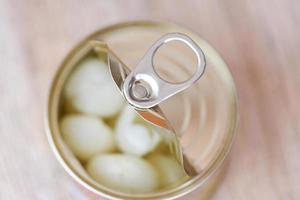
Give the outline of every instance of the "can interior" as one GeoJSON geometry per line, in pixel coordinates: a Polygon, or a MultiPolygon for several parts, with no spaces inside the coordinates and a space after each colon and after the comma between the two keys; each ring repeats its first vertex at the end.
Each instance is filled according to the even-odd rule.
{"type": "MultiPolygon", "coordinates": [[[[157,23],[144,23],[132,23],[119,25],[107,28],[93,34],[75,48],[64,61],[53,82],[49,98],[48,111],[49,139],[59,159],[69,173],[78,181],[93,192],[110,198],[121,199],[151,199],[174,198],[182,195],[202,185],[213,173],[222,162],[230,147],[234,134],[234,130],[236,123],[236,96],[233,81],[229,72],[225,64],[215,51],[207,43],[188,31],[176,26],[157,23]],[[197,176],[184,182],[175,188],[168,189],[147,194],[126,194],[111,190],[100,185],[92,179],[88,175],[80,164],[70,151],[64,142],[59,131],[58,122],[61,115],[65,108],[61,94],[65,82],[75,65],[79,62],[83,55],[88,56],[93,54],[93,48],[86,44],[93,39],[104,40],[114,52],[128,67],[132,69],[147,50],[159,37],[170,32],[181,32],[187,34],[195,40],[205,53],[207,64],[206,71],[203,77],[194,86],[183,92],[162,103],[161,106],[167,117],[178,132],[185,145],[184,152],[193,157],[193,164],[201,173],[197,176]]],[[[161,53],[156,65],[160,67],[161,73],[175,82],[179,81],[184,77],[188,77],[193,72],[191,54],[181,53],[179,47],[173,50],[169,50],[161,53]]]]}

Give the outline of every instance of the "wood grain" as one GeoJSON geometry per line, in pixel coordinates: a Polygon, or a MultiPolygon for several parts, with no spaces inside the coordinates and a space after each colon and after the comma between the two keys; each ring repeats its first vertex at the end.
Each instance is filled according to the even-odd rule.
{"type": "Polygon", "coordinates": [[[55,0],[37,1],[33,0],[21,1],[14,0],[10,1],[0,0],[0,121],[0,199],[85,199],[89,198],[65,172],[55,159],[47,143],[43,122],[48,89],[53,75],[62,59],[75,44],[88,34],[106,25],[129,20],[145,19],[171,21],[189,28],[198,33],[218,50],[229,66],[236,83],[239,97],[240,119],[238,134],[230,156],[229,166],[221,184],[213,194],[212,199],[232,200],[249,199],[300,199],[300,193],[300,61],[299,57],[300,47],[300,2],[296,0],[276,0],[270,1],[248,0],[205,0],[119,1],[115,0],[105,1],[93,0],[87,1],[55,0]]]}

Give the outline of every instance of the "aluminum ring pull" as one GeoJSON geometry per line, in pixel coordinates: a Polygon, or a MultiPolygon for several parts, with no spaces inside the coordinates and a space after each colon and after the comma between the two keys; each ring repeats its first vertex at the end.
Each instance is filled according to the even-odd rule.
{"type": "Polygon", "coordinates": [[[125,79],[122,86],[124,95],[127,101],[132,105],[138,109],[145,109],[153,107],[170,97],[186,89],[196,82],[203,74],[205,70],[206,63],[204,54],[200,47],[188,36],[180,33],[169,33],[160,38],[158,41],[153,44],[138,64],[130,73],[125,79]],[[197,58],[197,65],[196,72],[187,80],[183,82],[179,83],[171,83],[161,78],[157,73],[154,68],[153,60],[155,54],[160,47],[167,43],[171,42],[173,41],[178,41],[183,43],[189,47],[195,54],[197,58]]]}

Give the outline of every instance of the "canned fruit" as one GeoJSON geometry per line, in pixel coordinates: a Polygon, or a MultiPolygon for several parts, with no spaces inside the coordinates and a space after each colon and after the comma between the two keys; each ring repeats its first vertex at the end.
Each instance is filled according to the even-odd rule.
{"type": "Polygon", "coordinates": [[[134,109],[128,104],[123,110],[117,122],[116,129],[116,141],[118,146],[121,151],[125,153],[132,154],[140,156],[143,156],[154,150],[161,140],[159,132],[145,123],[141,117],[137,115],[134,109]]]}
{"type": "Polygon", "coordinates": [[[75,69],[67,81],[64,91],[65,96],[69,104],[78,111],[84,113],[96,115],[102,117],[110,117],[116,114],[121,109],[124,102],[123,97],[119,93],[118,89],[112,80],[109,70],[107,66],[104,62],[99,59],[95,57],[90,57],[90,58],[82,60],[75,69]]]}
{"type": "Polygon", "coordinates": [[[87,165],[87,170],[91,177],[100,183],[110,188],[120,191],[130,193],[138,193],[149,192],[155,190],[159,185],[157,173],[153,167],[146,161],[138,157],[132,155],[118,154],[104,154],[96,156],[89,161],[87,165]]]}
{"type": "Polygon", "coordinates": [[[115,148],[115,143],[112,129],[105,124],[102,120],[96,117],[76,114],[77,115],[68,115],[62,118],[60,125],[62,135],[65,141],[74,154],[81,160],[87,160],[92,156],[98,153],[105,152],[112,152],[115,148]]]}
{"type": "Polygon", "coordinates": [[[155,167],[155,168],[159,175],[160,187],[166,187],[175,186],[185,179],[188,178],[184,171],[182,167],[172,156],[168,155],[159,154],[155,154],[150,156],[147,160],[155,167]]]}
{"type": "Polygon", "coordinates": [[[60,127],[63,138],[70,149],[85,168],[90,177],[99,183],[110,188],[118,191],[132,193],[130,192],[139,193],[152,192],[173,182],[182,177],[183,171],[178,169],[181,166],[168,156],[158,155],[170,153],[160,149],[168,149],[167,144],[164,138],[164,130],[146,122],[143,118],[139,116],[131,105],[125,104],[122,96],[114,82],[109,71],[108,65],[98,57],[86,56],[79,63],[71,73],[64,87],[62,115],[60,123],[60,127]],[[76,115],[73,110],[66,107],[70,105],[76,109],[76,115]],[[149,154],[151,164],[146,158],[149,154]],[[151,157],[150,154],[156,155],[151,157]]]}

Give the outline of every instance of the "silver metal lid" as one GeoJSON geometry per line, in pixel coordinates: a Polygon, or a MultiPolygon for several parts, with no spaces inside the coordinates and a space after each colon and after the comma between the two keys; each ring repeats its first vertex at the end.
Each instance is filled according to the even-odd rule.
{"type": "Polygon", "coordinates": [[[108,61],[112,77],[127,101],[130,104],[134,107],[139,115],[149,122],[165,129],[168,130],[164,136],[170,145],[170,150],[178,161],[183,167],[188,175],[193,176],[198,175],[196,169],[192,166],[188,156],[183,154],[179,137],[178,130],[174,129],[158,105],[165,100],[186,89],[193,85],[196,81],[200,79],[204,72],[206,63],[204,54],[199,46],[189,37],[180,33],[170,33],[165,35],[153,44],[135,68],[131,72],[120,59],[110,51],[108,53],[108,61]],[[197,68],[195,73],[186,81],[179,83],[171,83],[161,78],[155,70],[153,63],[154,56],[159,48],[165,44],[172,41],[177,41],[182,42],[188,46],[195,54],[197,59],[197,68]]]}

